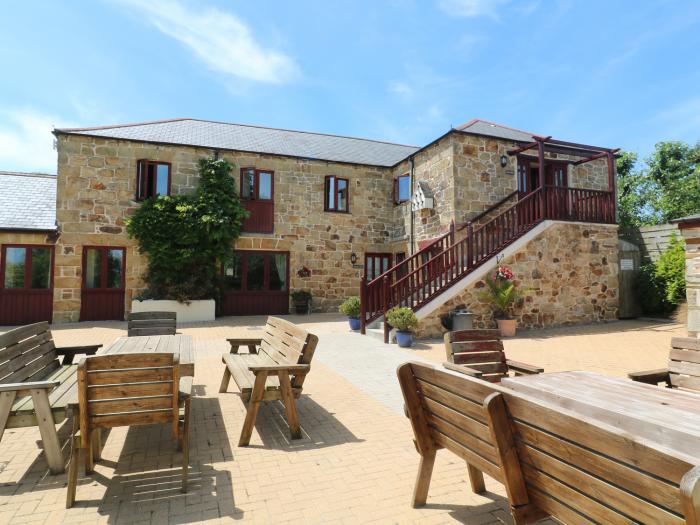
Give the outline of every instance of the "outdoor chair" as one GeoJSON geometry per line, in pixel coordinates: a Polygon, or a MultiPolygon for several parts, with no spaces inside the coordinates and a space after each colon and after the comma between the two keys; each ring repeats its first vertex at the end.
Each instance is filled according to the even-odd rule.
{"type": "Polygon", "coordinates": [[[447,361],[443,364],[446,368],[491,382],[499,382],[503,377],[507,377],[511,372],[515,375],[541,374],[545,369],[515,361],[506,358],[499,329],[472,329],[448,332],[444,336],[447,361]]]}
{"type": "Polygon", "coordinates": [[[180,385],[179,355],[171,353],[135,353],[130,354],[112,354],[81,359],[78,368],[78,392],[79,414],[74,415],[71,442],[71,457],[69,467],[66,507],[71,508],[75,500],[78,472],[79,450],[84,449],[86,474],[92,472],[95,463],[101,456],[101,430],[116,427],[158,424],[170,424],[173,436],[183,451],[182,480],[182,492],[187,492],[187,483],[189,455],[190,396],[191,382],[180,385]]]}
{"type": "Polygon", "coordinates": [[[133,313],[128,314],[128,336],[174,335],[176,332],[176,312],[143,312],[133,313]]]}
{"type": "Polygon", "coordinates": [[[700,339],[687,337],[674,337],[671,341],[671,347],[667,368],[630,373],[627,376],[634,381],[656,385],[663,382],[668,388],[682,388],[691,390],[700,391],[700,339]]]}

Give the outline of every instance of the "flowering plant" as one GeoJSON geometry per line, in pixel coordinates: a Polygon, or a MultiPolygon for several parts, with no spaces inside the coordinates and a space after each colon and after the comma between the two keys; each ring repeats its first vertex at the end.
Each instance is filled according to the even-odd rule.
{"type": "Polygon", "coordinates": [[[494,311],[494,317],[497,319],[507,319],[511,318],[514,305],[516,301],[522,297],[524,292],[528,291],[527,289],[521,290],[517,289],[512,270],[506,266],[499,266],[493,276],[484,280],[489,290],[482,292],[482,297],[492,303],[494,311]]]}
{"type": "Polygon", "coordinates": [[[304,266],[302,268],[297,271],[297,273],[298,277],[303,278],[308,277],[311,275],[311,271],[308,267],[304,266]]]}

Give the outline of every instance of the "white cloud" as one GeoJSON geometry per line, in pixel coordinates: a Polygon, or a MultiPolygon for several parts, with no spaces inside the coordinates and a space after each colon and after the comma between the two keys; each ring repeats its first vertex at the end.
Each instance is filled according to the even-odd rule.
{"type": "Polygon", "coordinates": [[[55,174],[57,169],[57,161],[56,152],[53,148],[54,137],[52,131],[54,126],[70,127],[74,124],[65,122],[54,116],[41,113],[30,109],[19,109],[0,112],[0,170],[35,171],[55,174]]]}
{"type": "Polygon", "coordinates": [[[200,60],[214,71],[239,78],[268,83],[285,83],[300,76],[299,68],[294,59],[275,49],[263,47],[254,37],[252,31],[241,19],[229,12],[213,8],[189,8],[177,0],[115,0],[120,4],[131,8],[146,17],[147,21],[163,33],[181,42],[200,60]]]}
{"type": "Polygon", "coordinates": [[[443,11],[453,16],[468,17],[478,17],[483,16],[490,17],[495,19],[499,19],[499,10],[501,6],[509,2],[509,0],[439,0],[438,5],[443,11]]]}
{"type": "Polygon", "coordinates": [[[408,84],[404,82],[398,81],[392,81],[387,88],[389,92],[400,96],[404,98],[411,98],[414,93],[414,89],[408,84]]]}
{"type": "Polygon", "coordinates": [[[681,139],[695,141],[700,134],[700,97],[693,97],[678,102],[670,107],[658,113],[652,118],[652,122],[665,127],[664,136],[674,139],[681,139]]]}

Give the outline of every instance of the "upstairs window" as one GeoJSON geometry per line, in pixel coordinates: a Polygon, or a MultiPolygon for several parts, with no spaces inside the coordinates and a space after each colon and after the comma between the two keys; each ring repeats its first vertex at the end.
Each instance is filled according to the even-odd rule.
{"type": "Polygon", "coordinates": [[[260,200],[271,201],[273,198],[273,173],[270,171],[259,170],[252,168],[243,168],[241,171],[241,198],[245,200],[260,200]]]}
{"type": "Polygon", "coordinates": [[[394,202],[397,204],[411,200],[410,199],[410,176],[407,174],[396,177],[394,180],[394,190],[393,188],[394,202]]]}
{"type": "Polygon", "coordinates": [[[243,221],[243,231],[250,233],[273,233],[274,229],[274,172],[267,170],[261,170],[253,168],[241,168],[240,194],[243,205],[251,215],[243,221]]]}
{"type": "Polygon", "coordinates": [[[337,212],[349,212],[349,186],[348,179],[340,178],[333,176],[326,176],[325,180],[324,203],[324,211],[337,212]]]}
{"type": "Polygon", "coordinates": [[[142,159],[137,161],[136,200],[143,200],[161,195],[170,195],[171,185],[171,164],[164,162],[157,162],[142,159]]]}

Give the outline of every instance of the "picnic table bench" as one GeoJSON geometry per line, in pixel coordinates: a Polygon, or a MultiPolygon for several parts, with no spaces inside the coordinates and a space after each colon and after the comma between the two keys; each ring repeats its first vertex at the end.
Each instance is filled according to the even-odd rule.
{"type": "Polygon", "coordinates": [[[77,380],[76,371],[77,365],[72,364],[76,354],[94,355],[102,345],[77,346],[56,348],[47,321],[16,328],[0,335],[0,440],[5,429],[32,426],[39,426],[45,455],[50,471],[55,474],[64,472],[64,462],[55,425],[66,419],[68,403],[74,393],[77,380]],[[62,363],[58,357],[63,356],[62,363]]]}
{"type": "Polygon", "coordinates": [[[138,336],[163,335],[176,335],[176,312],[132,312],[127,316],[128,330],[127,334],[129,337],[138,336]]]}
{"type": "Polygon", "coordinates": [[[538,374],[544,372],[543,368],[538,367],[505,358],[506,357],[499,329],[470,329],[468,330],[454,331],[445,333],[444,338],[447,362],[443,365],[447,368],[492,382],[497,382],[511,373],[518,375],[538,374]]]}
{"type": "Polygon", "coordinates": [[[700,391],[700,339],[687,337],[673,337],[671,343],[668,366],[661,369],[630,373],[628,377],[634,381],[650,384],[664,383],[670,388],[682,388],[700,391]]]}
{"type": "MultiPolygon", "coordinates": [[[[467,461],[471,475],[474,469],[481,469],[504,484],[515,524],[533,523],[549,515],[564,523],[599,523],[700,524],[700,456],[687,452],[699,448],[700,438],[689,430],[686,439],[695,443],[680,449],[674,440],[664,441],[664,429],[651,418],[646,422],[650,433],[657,431],[657,442],[632,432],[620,422],[624,414],[615,422],[601,420],[561,401],[550,392],[533,398],[534,389],[528,389],[528,394],[508,388],[516,384],[542,382],[551,374],[510,378],[498,385],[452,371],[416,363],[406,363],[398,368],[399,379],[421,460],[414,496],[414,505],[422,505],[426,500],[435,453],[443,447],[467,461]]],[[[700,394],[681,393],[694,398],[700,406],[700,394]]],[[[669,400],[680,392],[668,391],[669,400]]],[[[644,387],[644,394],[657,389],[644,387]]],[[[692,419],[694,412],[688,412],[685,419],[692,419]]]]}
{"type": "Polygon", "coordinates": [[[247,446],[251,438],[260,403],[264,401],[281,400],[284,404],[292,439],[301,438],[301,430],[294,400],[300,397],[305,378],[310,369],[310,364],[319,338],[287,321],[276,317],[268,317],[261,338],[233,339],[232,347],[233,353],[223,354],[222,359],[225,366],[219,392],[226,393],[231,377],[239,388],[242,401],[247,404],[247,411],[238,446],[247,446]],[[236,353],[239,345],[249,346],[249,353],[243,354],[236,353]]]}

